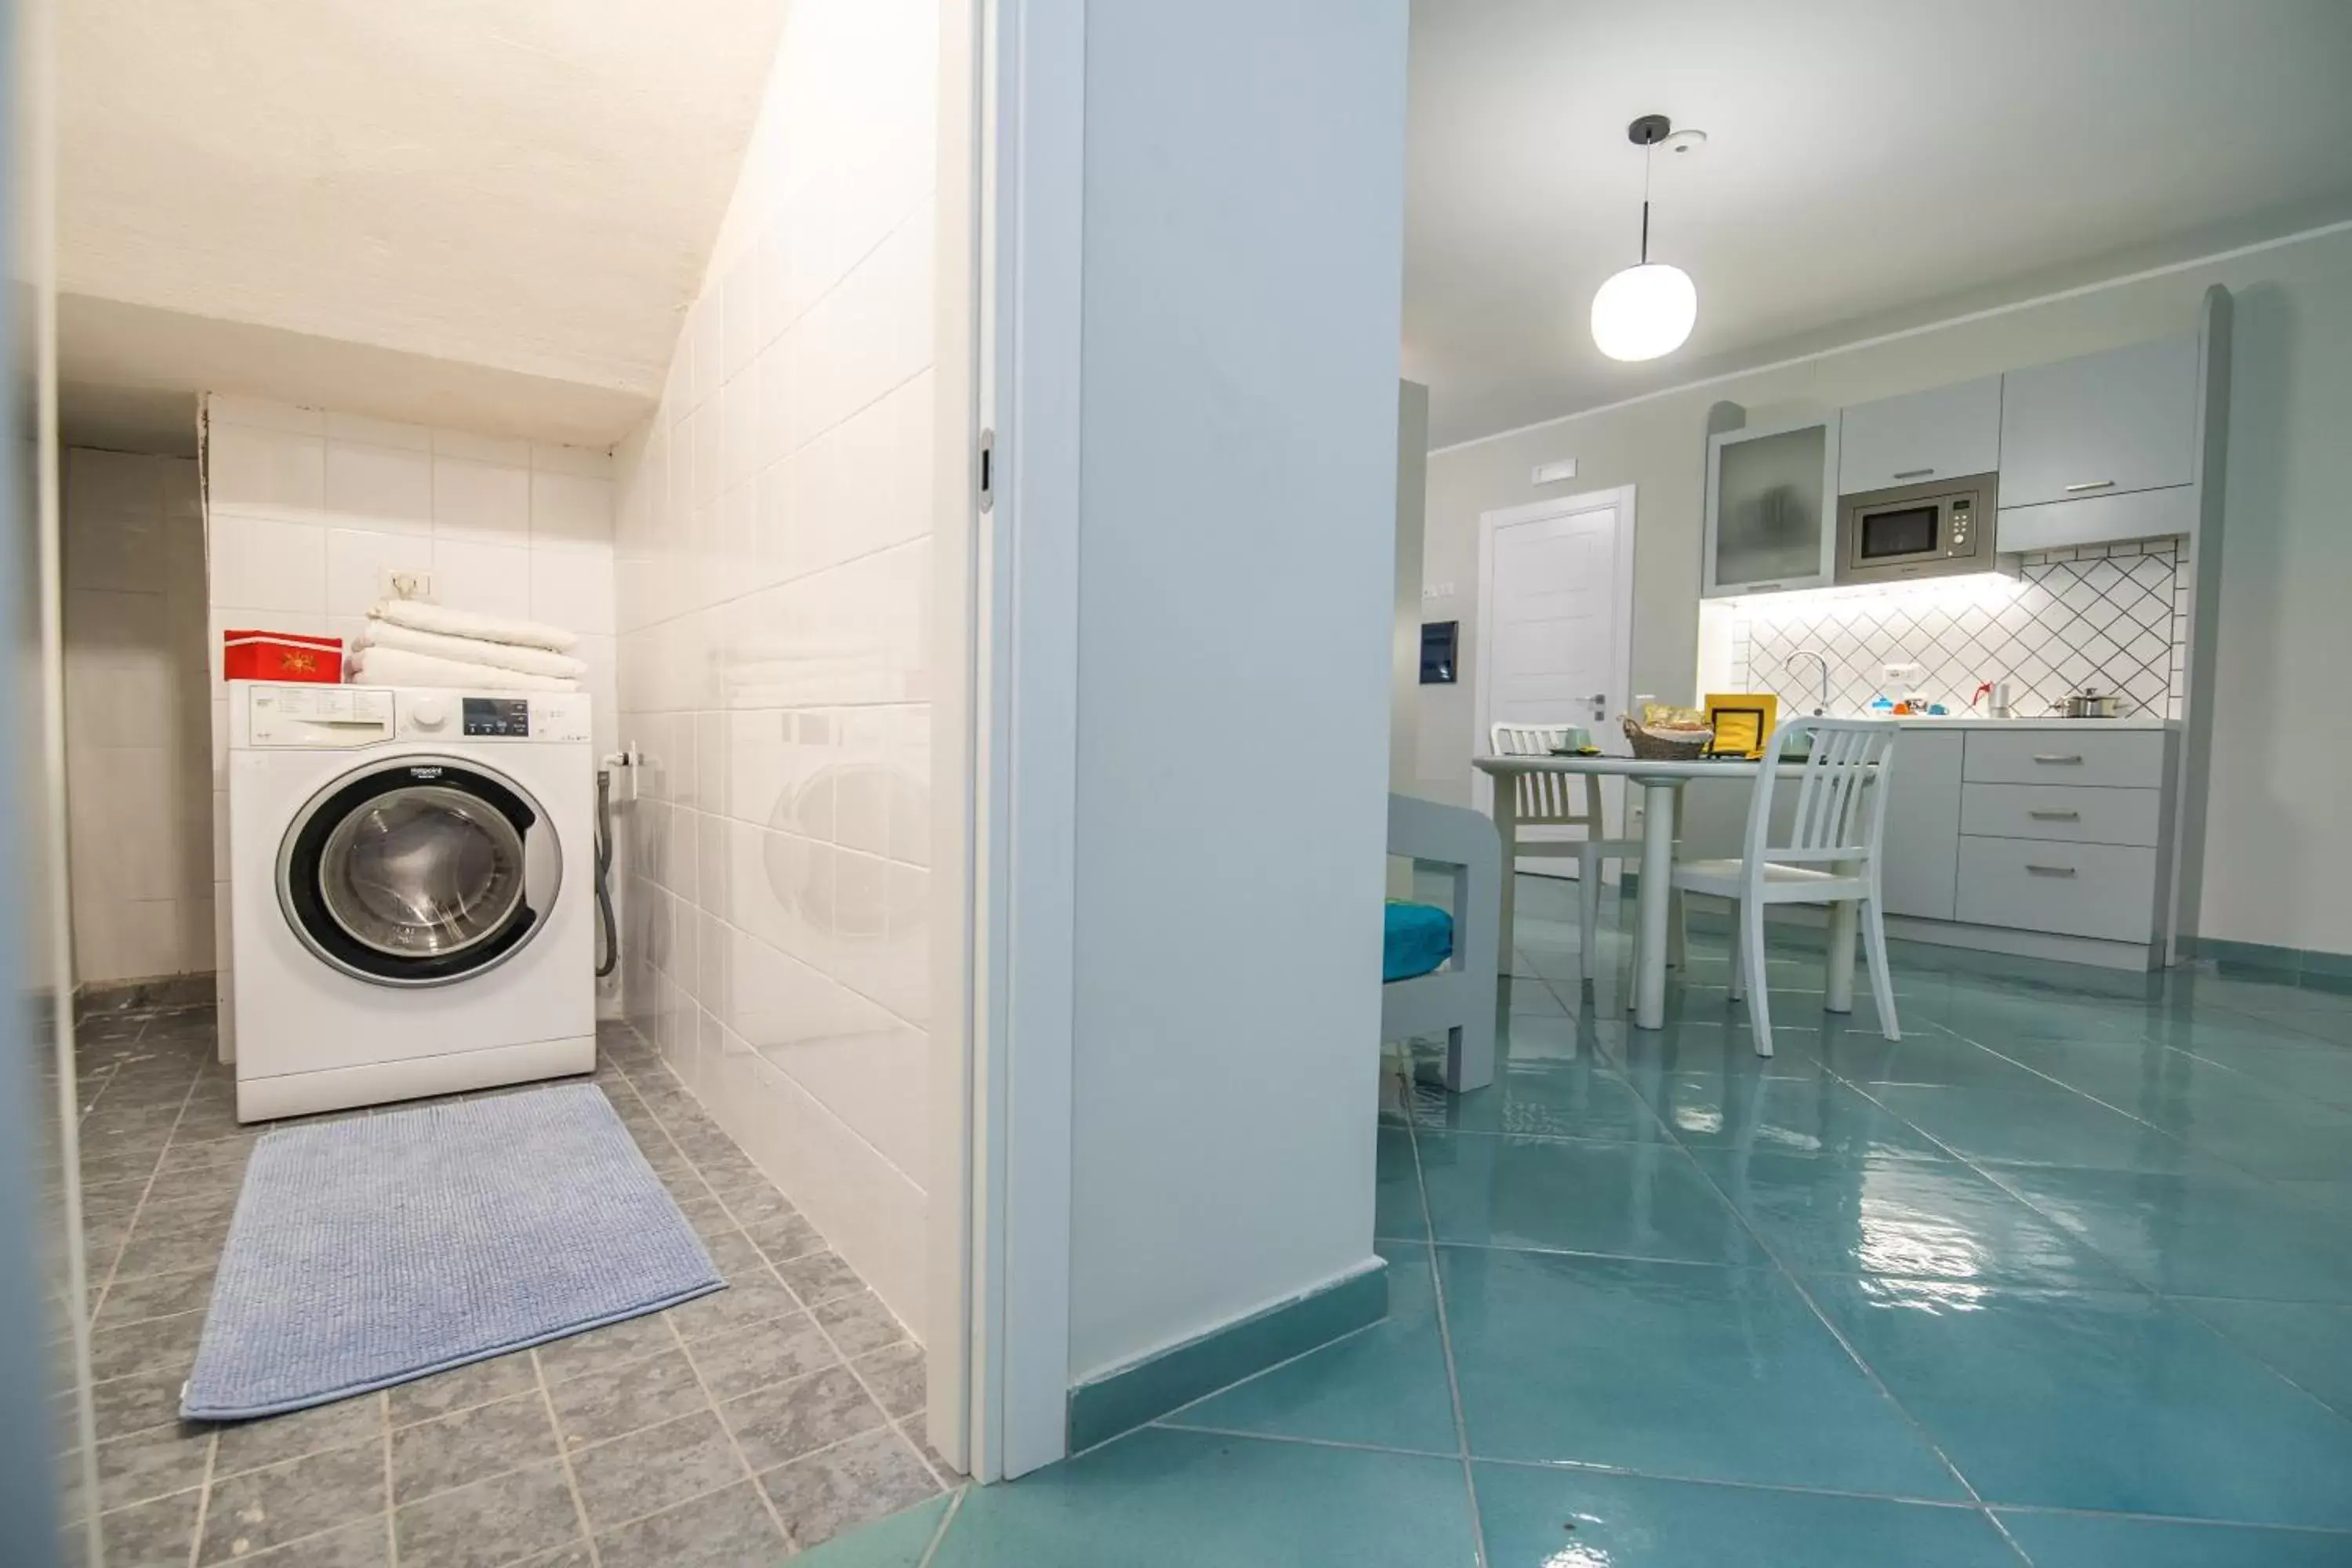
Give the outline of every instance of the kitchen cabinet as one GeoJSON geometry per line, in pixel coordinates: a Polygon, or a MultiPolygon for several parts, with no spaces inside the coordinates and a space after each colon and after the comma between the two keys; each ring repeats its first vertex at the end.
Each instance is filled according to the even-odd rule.
{"type": "Polygon", "coordinates": [[[2007,536],[2010,510],[2189,485],[2194,479],[2200,383],[2200,350],[2197,337],[2185,334],[2011,372],[2002,378],[1999,492],[2002,549],[2017,548],[2007,536]]]}
{"type": "Polygon", "coordinates": [[[1708,597],[1825,585],[1832,580],[1839,463],[1839,418],[1834,415],[1820,420],[1716,433],[1709,439],[1702,594],[1708,597]]]}
{"type": "Polygon", "coordinates": [[[1839,491],[1847,495],[1995,472],[2001,459],[2001,377],[1990,376],[1849,407],[1842,411],[1839,443],[1839,491]]]}
{"type": "Polygon", "coordinates": [[[1955,918],[1957,863],[1961,818],[1962,734],[1907,729],[1898,737],[1889,772],[1881,874],[1885,913],[1948,921],[1955,918]]]}

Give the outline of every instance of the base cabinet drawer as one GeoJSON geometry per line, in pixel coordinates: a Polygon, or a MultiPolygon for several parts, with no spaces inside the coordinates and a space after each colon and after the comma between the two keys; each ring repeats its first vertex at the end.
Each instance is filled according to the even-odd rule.
{"type": "Polygon", "coordinates": [[[1962,922],[2144,943],[2153,940],[2158,851],[2147,847],[1962,836],[1958,846],[1957,917],[1962,922]]]}
{"type": "Polygon", "coordinates": [[[1961,832],[1970,836],[2155,847],[2159,844],[2164,792],[2157,789],[1968,783],[1962,787],[1961,832]]]}
{"type": "Polygon", "coordinates": [[[2167,732],[2158,730],[2100,731],[2069,728],[1997,731],[1971,731],[1965,737],[1964,778],[1970,783],[2114,786],[2159,789],[2163,786],[2167,732]]]}

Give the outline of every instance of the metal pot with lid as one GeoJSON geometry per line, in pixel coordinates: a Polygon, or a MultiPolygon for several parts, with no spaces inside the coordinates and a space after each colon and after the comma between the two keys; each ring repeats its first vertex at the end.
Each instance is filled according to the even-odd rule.
{"type": "Polygon", "coordinates": [[[2067,695],[2059,704],[2066,717],[2074,719],[2114,719],[2121,716],[2120,700],[2116,694],[2100,692],[2096,688],[2087,686],[2080,691],[2067,695]]]}

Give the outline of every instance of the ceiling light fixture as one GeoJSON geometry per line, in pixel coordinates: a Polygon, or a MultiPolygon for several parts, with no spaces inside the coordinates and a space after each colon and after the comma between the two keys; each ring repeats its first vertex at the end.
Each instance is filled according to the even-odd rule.
{"type": "MultiPolygon", "coordinates": [[[[1591,329],[1596,344],[1605,355],[1622,361],[1646,361],[1669,353],[1685,342],[1696,320],[1696,287],[1687,274],[1673,265],[1648,262],[1650,167],[1653,149],[1674,133],[1667,117],[1652,113],[1634,120],[1628,128],[1628,139],[1644,151],[1644,179],[1639,265],[1615,272],[1596,292],[1591,309],[1591,329]]],[[[1696,147],[1695,138],[1683,144],[1696,147]]]]}

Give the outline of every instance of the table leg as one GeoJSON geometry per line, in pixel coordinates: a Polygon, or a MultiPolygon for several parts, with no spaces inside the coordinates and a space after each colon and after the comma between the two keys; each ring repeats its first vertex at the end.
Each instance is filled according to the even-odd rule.
{"type": "MultiPolygon", "coordinates": [[[[1824,1011],[1836,1014],[1851,1014],[1853,1010],[1854,980],[1858,903],[1846,900],[1830,905],[1826,940],[1826,959],[1824,1011]]],[[[1843,862],[1833,868],[1844,874],[1853,868],[1843,862]]]]}
{"type": "Polygon", "coordinates": [[[1636,989],[1636,1026],[1654,1030],[1663,1027],[1671,874],[1678,790],[1674,781],[1647,781],[1644,790],[1644,817],[1637,908],[1636,989]]]}
{"type": "Polygon", "coordinates": [[[1500,893],[1497,918],[1497,955],[1500,976],[1510,976],[1516,964],[1514,942],[1517,819],[1516,802],[1517,778],[1508,775],[1493,778],[1492,814],[1498,836],[1500,847],[1500,893]]]}

